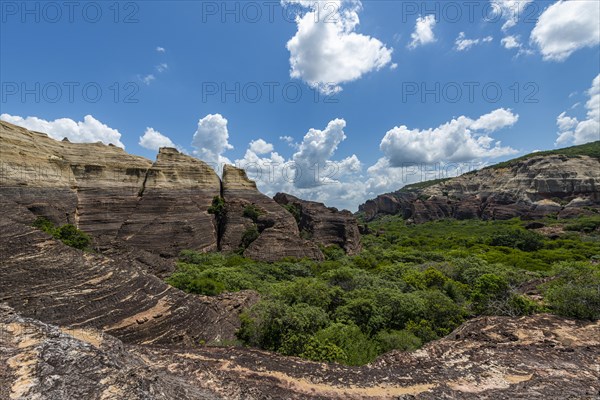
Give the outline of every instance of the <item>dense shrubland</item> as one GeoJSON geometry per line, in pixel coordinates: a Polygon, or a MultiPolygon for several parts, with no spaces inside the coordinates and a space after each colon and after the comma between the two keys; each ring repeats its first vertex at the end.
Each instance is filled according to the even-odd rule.
{"type": "MultiPolygon", "coordinates": [[[[282,353],[320,361],[334,361],[352,365],[368,363],[380,354],[393,349],[411,350],[449,333],[467,319],[480,315],[520,316],[538,312],[551,312],[570,317],[586,319],[600,319],[600,233],[596,228],[600,223],[600,216],[583,218],[566,222],[566,229],[554,240],[523,228],[526,223],[519,220],[501,221],[441,221],[408,226],[398,217],[388,216],[368,224],[371,233],[363,236],[364,251],[350,258],[338,247],[323,248],[326,261],[286,260],[276,263],[263,263],[250,260],[239,255],[207,254],[186,251],[181,254],[177,270],[169,279],[169,284],[191,293],[215,295],[225,291],[256,290],[263,296],[260,302],[242,314],[242,326],[237,335],[244,344],[282,353]],[[532,281],[544,300],[535,300],[525,295],[521,288],[532,281]]],[[[547,219],[545,225],[562,226],[562,221],[547,219]]]]}

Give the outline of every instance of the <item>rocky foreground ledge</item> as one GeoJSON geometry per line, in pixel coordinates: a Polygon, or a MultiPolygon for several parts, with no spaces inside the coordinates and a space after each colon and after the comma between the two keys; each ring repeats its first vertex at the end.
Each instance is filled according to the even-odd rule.
{"type": "Polygon", "coordinates": [[[600,353],[600,323],[575,322],[548,315],[538,315],[514,319],[503,317],[478,318],[468,322],[444,339],[433,342],[413,353],[391,352],[365,367],[346,367],[282,357],[261,351],[238,348],[173,348],[125,344],[112,336],[93,329],[50,325],[22,316],[3,304],[0,308],[0,399],[326,399],[597,399],[600,394],[600,372],[598,368],[600,353]]]}

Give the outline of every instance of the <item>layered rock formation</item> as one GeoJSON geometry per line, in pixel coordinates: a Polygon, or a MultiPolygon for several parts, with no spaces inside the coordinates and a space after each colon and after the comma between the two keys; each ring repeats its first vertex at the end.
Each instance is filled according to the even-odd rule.
{"type": "MultiPolygon", "coordinates": [[[[96,248],[104,252],[125,245],[169,258],[176,257],[183,248],[201,251],[238,251],[241,247],[246,256],[265,261],[275,261],[285,257],[323,259],[317,245],[320,241],[312,242],[302,239],[294,218],[281,206],[258,191],[255,184],[247,179],[244,171],[228,166],[224,170],[223,183],[206,163],[170,148],[161,148],[154,163],[144,158],[127,154],[123,149],[102,143],[80,144],[53,140],[44,134],[31,131],[0,121],[0,142],[2,149],[2,159],[0,165],[0,198],[23,206],[37,216],[43,216],[58,224],[71,223],[94,237],[96,248]],[[214,197],[223,196],[227,204],[225,217],[218,219],[208,212],[214,197]],[[256,221],[244,216],[244,208],[249,205],[256,206],[260,213],[256,221]],[[243,242],[244,233],[257,228],[259,237],[248,244],[248,234],[243,242]]],[[[338,231],[338,226],[326,227],[327,221],[337,224],[334,218],[324,217],[321,230],[338,231]]],[[[349,243],[347,248],[356,250],[356,243],[349,243]]],[[[349,235],[349,240],[357,240],[349,235]]]]}
{"type": "Polygon", "coordinates": [[[220,195],[220,179],[206,163],[169,148],[161,148],[156,161],[146,172],[138,203],[118,231],[117,239],[126,241],[137,248],[152,249],[159,237],[161,241],[160,253],[166,256],[177,256],[182,249],[194,249],[204,251],[217,251],[217,230],[215,218],[207,212],[213,198],[220,195]]]}
{"type": "Polygon", "coordinates": [[[256,294],[243,292],[224,298],[216,298],[188,295],[168,285],[148,271],[148,267],[133,256],[125,257],[118,251],[113,257],[77,250],[20,221],[27,211],[3,201],[2,208],[16,211],[10,216],[0,214],[0,302],[5,302],[23,315],[36,318],[48,323],[76,327],[93,327],[116,336],[130,343],[196,345],[201,341],[233,340],[239,325],[238,314],[242,308],[257,300],[256,294]]]}
{"type": "Polygon", "coordinates": [[[34,132],[0,121],[0,140],[2,147],[2,172],[0,180],[0,196],[24,206],[35,214],[47,217],[56,223],[72,223],[93,236],[101,246],[115,239],[164,256],[176,256],[181,249],[217,250],[217,235],[214,218],[206,212],[213,197],[220,194],[219,177],[204,162],[181,154],[176,149],[161,149],[155,163],[138,156],[129,155],[121,148],[100,144],[79,144],[54,140],[43,134],[34,132]]]}
{"type": "MultiPolygon", "coordinates": [[[[315,244],[301,238],[295,217],[271,199],[260,194],[240,169],[226,168],[222,184],[204,164],[170,149],[162,149],[155,164],[111,146],[59,142],[2,122],[0,129],[2,170],[0,196],[0,399],[319,399],[562,398],[593,399],[599,394],[600,325],[545,315],[518,318],[490,317],[471,320],[447,337],[411,353],[391,352],[364,368],[310,362],[245,348],[204,346],[234,341],[241,310],[259,299],[253,291],[211,297],[189,295],[171,287],[155,275],[165,276],[174,268],[171,260],[159,257],[177,252],[178,246],[211,249],[218,245],[236,251],[246,229],[256,227],[258,236],[247,248],[244,254],[261,259],[294,256],[322,257],[315,244]],[[84,252],[72,248],[31,226],[37,215],[45,215],[57,223],[72,222],[93,233],[101,252],[84,252]],[[212,197],[220,194],[226,199],[222,228],[207,211],[212,197]]],[[[300,219],[323,244],[333,241],[332,232],[344,232],[347,243],[339,244],[350,253],[354,247],[352,221],[329,210],[319,217],[320,206],[286,196],[285,201],[301,205],[300,219]]],[[[580,208],[596,200],[592,198],[571,201],[580,208]]]]}
{"type": "Polygon", "coordinates": [[[274,200],[281,205],[291,207],[292,211],[297,214],[298,226],[301,232],[305,232],[313,242],[317,243],[324,246],[336,245],[345,250],[346,254],[353,255],[358,254],[361,249],[360,235],[357,222],[352,213],[346,210],[339,211],[335,208],[327,207],[321,203],[301,200],[291,195],[283,193],[279,193],[275,195],[274,200]]]}
{"type": "Polygon", "coordinates": [[[508,219],[516,217],[538,218],[555,213],[560,218],[565,218],[592,213],[591,209],[600,209],[600,159],[587,156],[568,157],[560,154],[552,154],[543,156],[535,156],[509,164],[505,167],[493,167],[470,173],[429,186],[405,189],[397,192],[382,195],[361,205],[359,209],[368,221],[381,214],[397,214],[418,223],[444,218],[468,219],[472,218],[491,219],[508,219]]]}
{"type": "Polygon", "coordinates": [[[223,197],[227,205],[223,233],[220,245],[222,250],[229,251],[238,249],[249,243],[243,243],[244,235],[248,235],[251,230],[256,229],[258,236],[244,249],[244,255],[251,258],[267,261],[273,261],[288,257],[300,258],[307,257],[320,261],[324,257],[315,243],[302,239],[294,217],[271,198],[262,194],[258,191],[254,182],[249,180],[243,170],[230,166],[225,166],[223,173],[223,197]]]}
{"type": "Polygon", "coordinates": [[[92,329],[63,328],[46,324],[33,319],[23,318],[8,307],[0,305],[0,362],[3,366],[0,370],[0,399],[120,399],[124,400],[147,399],[217,399],[221,398],[211,391],[190,385],[179,379],[157,371],[144,359],[124,346],[122,342],[109,335],[92,329]]]}
{"type": "Polygon", "coordinates": [[[34,132],[0,121],[1,167],[0,182],[1,188],[0,195],[25,206],[36,214],[45,216],[57,223],[76,223],[83,229],[95,235],[110,235],[114,236],[128,214],[136,206],[139,191],[143,184],[146,170],[151,167],[151,162],[143,158],[129,155],[120,148],[99,143],[91,144],[78,144],[53,140],[44,134],[34,132]]]}
{"type": "Polygon", "coordinates": [[[546,315],[539,315],[514,319],[503,317],[481,318],[470,321],[446,338],[429,344],[414,353],[393,352],[383,356],[371,365],[363,367],[346,367],[333,364],[323,364],[283,357],[261,351],[238,348],[170,348],[126,344],[98,330],[53,326],[20,316],[8,307],[0,306],[0,366],[0,399],[149,399],[416,399],[584,399],[596,399],[600,390],[600,375],[596,362],[600,354],[600,324],[575,322],[546,315]]]}

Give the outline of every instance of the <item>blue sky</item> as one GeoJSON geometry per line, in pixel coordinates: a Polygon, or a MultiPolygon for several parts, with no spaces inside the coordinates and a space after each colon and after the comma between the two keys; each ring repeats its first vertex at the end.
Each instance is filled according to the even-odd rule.
{"type": "Polygon", "coordinates": [[[1,107],[2,119],[61,138],[67,136],[73,141],[105,141],[124,146],[128,152],[154,159],[160,145],[173,146],[213,164],[234,163],[245,168],[267,194],[288,191],[303,197],[354,210],[366,199],[419,180],[442,177],[533,151],[599,140],[600,2],[580,0],[564,1],[494,0],[477,2],[324,1],[286,0],[279,2],[144,1],[132,2],[74,2],[71,11],[61,2],[1,2],[1,107]]]}

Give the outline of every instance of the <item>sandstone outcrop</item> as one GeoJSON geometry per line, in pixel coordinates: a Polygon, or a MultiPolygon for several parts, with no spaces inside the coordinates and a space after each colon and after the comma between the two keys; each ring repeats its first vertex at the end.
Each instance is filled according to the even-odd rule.
{"type": "Polygon", "coordinates": [[[161,149],[155,163],[141,157],[129,155],[121,148],[100,143],[82,144],[54,140],[41,133],[37,133],[0,121],[0,141],[2,145],[0,196],[24,206],[35,214],[46,217],[57,223],[72,223],[93,236],[100,245],[118,239],[133,246],[166,256],[176,256],[181,249],[217,250],[217,234],[213,217],[207,213],[212,198],[220,192],[218,176],[204,162],[181,154],[176,149],[161,149]]]}
{"type": "Polygon", "coordinates": [[[84,329],[66,328],[45,324],[37,320],[22,317],[6,306],[0,305],[0,364],[0,399],[120,399],[124,400],[145,399],[217,399],[221,398],[209,390],[195,387],[152,368],[145,359],[135,354],[120,341],[111,336],[89,328],[84,329]]]}
{"type": "MultiPolygon", "coordinates": [[[[257,300],[257,295],[248,292],[236,293],[233,298],[225,299],[188,295],[170,286],[155,276],[133,255],[124,258],[119,251],[112,257],[100,254],[81,251],[67,246],[43,232],[20,222],[20,216],[15,211],[14,216],[0,215],[0,302],[5,302],[26,317],[32,317],[48,323],[64,326],[97,328],[130,343],[184,345],[193,346],[202,341],[234,340],[239,324],[238,315],[242,308],[257,300]]],[[[3,209],[19,210],[19,206],[4,203],[3,209]]]]}
{"type": "Polygon", "coordinates": [[[6,306],[0,306],[0,381],[0,399],[26,399],[37,398],[60,399],[80,398],[159,399],[417,399],[483,399],[596,399],[600,390],[600,375],[596,362],[600,354],[600,323],[575,322],[548,315],[538,315],[514,319],[503,317],[481,317],[468,322],[444,339],[431,343],[413,353],[391,352],[381,357],[372,364],[364,367],[349,367],[305,361],[297,358],[287,358],[262,351],[239,348],[176,348],[136,345],[124,343],[108,334],[92,329],[49,325],[33,319],[22,317],[6,306]]]}
{"type": "Polygon", "coordinates": [[[159,250],[160,254],[169,257],[177,256],[182,249],[193,249],[203,251],[217,251],[217,230],[215,218],[207,212],[213,198],[220,195],[220,180],[212,168],[205,163],[171,148],[160,148],[156,162],[146,172],[145,180],[140,193],[137,205],[118,231],[117,239],[125,241],[137,248],[149,250],[159,250]]]}
{"type": "MultiPolygon", "coordinates": [[[[161,148],[155,162],[128,154],[121,148],[100,143],[80,144],[55,140],[42,133],[33,132],[0,120],[0,143],[3,151],[0,166],[0,199],[22,205],[34,215],[47,217],[56,224],[71,223],[94,237],[96,250],[109,251],[115,247],[130,246],[133,250],[153,253],[165,258],[174,258],[184,249],[203,251],[239,251],[241,247],[246,256],[265,261],[275,261],[285,257],[323,259],[317,245],[320,241],[311,242],[302,238],[294,219],[286,210],[270,198],[260,193],[253,182],[247,179],[244,171],[228,166],[224,170],[223,182],[207,164],[171,148],[161,148]],[[223,196],[227,204],[226,215],[219,218],[209,212],[213,198],[223,196]],[[260,236],[251,243],[243,242],[244,233],[256,227],[260,236]],[[247,205],[256,206],[260,214],[255,221],[243,214],[247,205]]],[[[321,231],[337,231],[337,226],[326,227],[327,220],[336,225],[336,220],[324,216],[321,231]]],[[[348,250],[356,251],[358,243],[347,243],[348,250]]],[[[348,240],[356,240],[352,235],[348,235],[348,240]]]]}
{"type": "Polygon", "coordinates": [[[227,165],[224,168],[222,181],[223,197],[227,205],[223,233],[220,246],[222,250],[229,251],[236,250],[248,244],[244,251],[244,255],[251,258],[264,261],[273,261],[288,257],[300,258],[306,257],[318,260],[323,259],[323,255],[315,244],[300,237],[300,232],[293,216],[275,201],[257,190],[255,183],[247,178],[246,174],[243,170],[227,165]],[[259,234],[251,243],[243,243],[244,235],[254,228],[259,234]],[[254,215],[250,215],[249,210],[255,211],[254,215]]]}
{"type": "Polygon", "coordinates": [[[361,205],[359,209],[368,221],[381,214],[400,215],[417,223],[446,218],[467,219],[474,218],[503,220],[518,217],[533,219],[555,214],[560,218],[568,218],[592,213],[591,209],[600,210],[600,159],[588,156],[567,157],[559,154],[535,156],[511,163],[506,166],[487,168],[428,186],[403,189],[396,192],[382,195],[361,205]]]}
{"type": "Polygon", "coordinates": [[[338,209],[331,207],[327,207],[321,203],[301,200],[291,195],[284,193],[279,193],[274,196],[274,200],[281,205],[291,207],[297,214],[299,229],[310,237],[310,240],[323,246],[336,245],[345,250],[348,255],[355,255],[359,253],[361,249],[360,234],[357,222],[353,214],[346,210],[339,211],[338,209]]]}

